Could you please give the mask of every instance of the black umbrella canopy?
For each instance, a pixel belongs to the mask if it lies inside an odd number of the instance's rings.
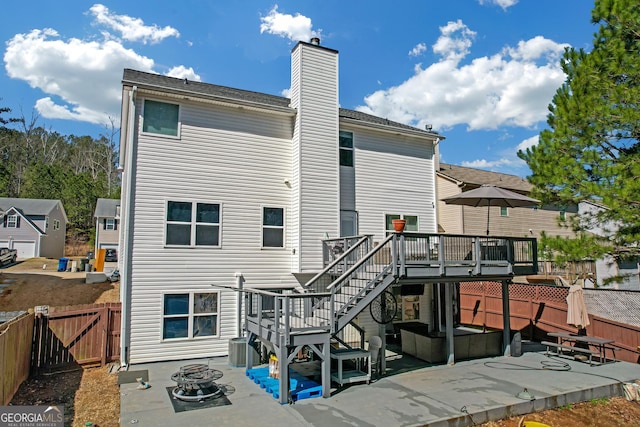
[[[491,206],[504,207],[519,207],[534,206],[541,202],[540,201],[509,190],[504,189],[491,184],[485,184],[475,189],[463,192],[454,196],[448,197],[441,200],[447,204],[477,207],[488,206],[487,219],[487,236],[489,233],[489,209]]]

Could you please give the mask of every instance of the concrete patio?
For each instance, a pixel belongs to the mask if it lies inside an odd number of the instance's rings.
[[[144,426],[187,425],[191,427],[217,425],[250,426],[267,425],[316,426],[465,426],[597,398],[623,395],[622,383],[640,379],[640,365],[624,362],[617,362],[594,366],[564,357],[548,357],[538,345],[523,344],[524,355],[517,357],[499,357],[459,362],[453,366],[443,365],[425,367],[424,363],[407,356],[388,362],[391,369],[384,377],[370,384],[356,384],[339,389],[332,389],[332,397],[328,399],[318,398],[300,400],[291,405],[282,405],[246,376],[244,368],[229,367],[226,357],[133,365],[128,371],[147,371],[151,388],[139,391],[137,382],[121,384],[121,425],[135,424]],[[176,385],[170,378],[182,366],[193,363],[203,363],[222,372],[223,376],[215,382],[227,390],[228,405],[213,407],[205,404],[191,403],[196,409],[175,413],[167,388]],[[529,394],[534,400],[526,399]],[[522,394],[526,387],[528,394]]]

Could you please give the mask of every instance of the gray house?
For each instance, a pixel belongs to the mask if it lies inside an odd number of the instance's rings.
[[[0,229],[0,247],[7,247],[18,250],[18,259],[23,259],[35,257],[58,258],[64,255],[67,220],[66,212],[60,200],[7,198],[0,198],[0,211],[2,211],[2,225]]]
[[[94,216],[96,220],[96,233],[95,246],[96,254],[98,249],[118,249],[119,241],[120,204],[120,199],[111,199],[99,198],[96,204],[96,208]]]

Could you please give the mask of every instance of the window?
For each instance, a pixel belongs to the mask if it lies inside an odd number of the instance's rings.
[[[18,228],[19,226],[19,220],[17,215],[9,215],[7,216],[6,227],[9,228]]]
[[[60,228],[60,221],[56,219],[55,221],[54,219],[53,225],[53,229],[55,230],[59,230]]]
[[[561,220],[563,221],[566,220],[566,212],[565,208],[561,208],[559,213],[560,219]]]
[[[104,229],[107,230],[115,230],[115,219],[111,218],[106,218],[108,219],[105,219]]]
[[[262,224],[262,247],[271,248],[284,248],[284,208],[263,207]]]
[[[218,335],[218,293],[195,293],[169,294],[164,295],[163,310],[163,339],[184,338],[192,338],[214,336]]]
[[[339,131],[339,143],[340,151],[339,149],[340,165],[345,166],[353,167],[354,163],[353,137],[353,132]]]
[[[149,100],[144,100],[144,111],[142,132],[178,137],[179,111],[179,105]]]
[[[388,214],[385,217],[385,230],[387,235],[395,231],[394,230],[392,220],[397,219],[405,219],[406,222],[405,227],[405,233],[418,232],[418,216],[412,215]]]
[[[420,320],[420,309],[421,307],[420,296],[416,295],[404,296],[401,293],[401,287],[393,287],[392,292],[396,298],[398,310],[397,311],[394,320],[399,322],[414,321]]]
[[[165,245],[188,246],[220,246],[220,204],[192,202],[168,201],[167,206]]]
[[[45,231],[47,231],[49,227],[49,218],[47,215],[45,218]]]
[[[500,216],[505,217],[509,216],[508,215],[508,207],[500,207]]]

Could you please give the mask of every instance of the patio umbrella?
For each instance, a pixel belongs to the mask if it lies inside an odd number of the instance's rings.
[[[572,285],[569,289],[567,298],[566,299],[568,308],[567,311],[567,324],[576,326],[579,329],[583,329],[590,324],[587,309],[585,304],[583,291],[581,285]]]
[[[483,184],[482,186],[453,196],[442,199],[446,204],[461,205],[475,207],[480,207],[487,206],[487,235],[489,235],[489,219],[491,206],[506,207],[520,207],[533,206],[538,204],[539,200],[534,199],[512,191],[508,190],[489,184]]]

